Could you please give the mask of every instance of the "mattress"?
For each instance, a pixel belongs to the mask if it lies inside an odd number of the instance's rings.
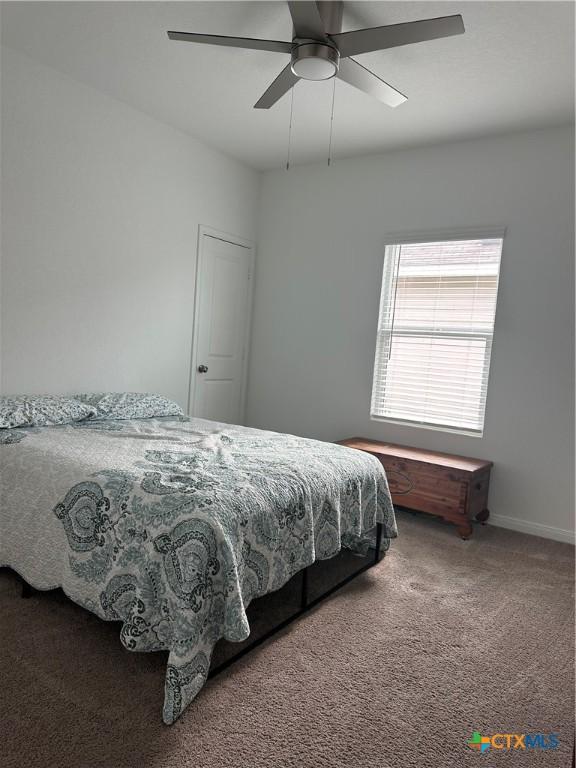
[[[382,523],[385,548],[396,532],[393,508],[384,471],[377,459],[359,451],[319,441],[192,418],[173,418],[91,422],[0,431],[0,566],[9,566],[39,590],[61,587],[69,598],[104,619],[122,622],[119,639],[132,651],[169,651],[162,719],[172,724],[199,692],[208,675],[212,650],[219,639],[240,642],[251,632],[245,611],[251,600],[281,587],[296,573],[317,560],[333,557],[343,548],[365,551],[376,522]]]

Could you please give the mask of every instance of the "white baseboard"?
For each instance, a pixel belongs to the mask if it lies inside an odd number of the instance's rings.
[[[573,531],[522,520],[506,516],[490,514],[488,522],[496,527],[501,527],[566,543],[575,544],[575,532]]]

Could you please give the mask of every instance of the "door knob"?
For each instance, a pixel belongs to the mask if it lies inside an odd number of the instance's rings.
[[[207,366],[203,364],[198,366],[198,372],[201,373],[207,373],[208,371],[208,366]]]

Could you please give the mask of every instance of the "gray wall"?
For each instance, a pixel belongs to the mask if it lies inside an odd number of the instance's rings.
[[[1,389],[3,393],[102,390],[146,390],[164,393],[187,407],[198,224],[202,223],[249,239],[253,238],[259,174],[113,99],[6,48],[2,52],[2,370]]]
[[[248,424],[328,440],[358,435],[494,460],[490,504],[495,521],[502,525],[567,540],[573,536],[573,286],[573,171],[572,128],[556,129],[334,162],[333,167],[309,166],[265,174],[261,194],[259,245],[249,387]],[[390,232],[451,229],[505,224],[506,229],[484,437],[477,438],[371,421],[368,414],[385,235]]]

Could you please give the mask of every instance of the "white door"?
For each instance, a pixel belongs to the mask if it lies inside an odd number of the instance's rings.
[[[243,415],[247,349],[251,304],[251,277],[253,253],[252,247],[201,231],[199,243],[195,312],[195,329],[192,359],[190,412],[198,417],[235,424],[242,423]]]

